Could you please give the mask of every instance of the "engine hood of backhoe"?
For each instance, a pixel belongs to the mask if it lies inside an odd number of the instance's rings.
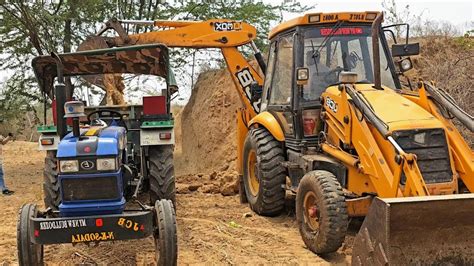
[[[364,97],[373,109],[378,117],[388,125],[390,131],[429,128],[442,128],[443,124],[431,114],[420,106],[404,97],[390,88],[384,87],[380,90],[374,89],[372,84],[355,84],[356,88]],[[334,89],[338,89],[335,86]]]

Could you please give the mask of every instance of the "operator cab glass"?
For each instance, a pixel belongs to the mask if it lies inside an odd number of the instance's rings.
[[[304,41],[304,66],[309,68],[309,83],[303,87],[302,98],[303,103],[309,101],[319,101],[319,97],[326,88],[339,82],[339,74],[343,71],[347,71],[357,73],[359,83],[374,83],[373,70],[372,41],[370,25],[356,25],[354,26],[344,25],[339,27],[331,26],[306,27],[303,31]],[[383,42],[379,42],[380,46],[381,74],[382,84],[391,88],[395,88],[395,82],[388,64],[388,61],[382,45]]]

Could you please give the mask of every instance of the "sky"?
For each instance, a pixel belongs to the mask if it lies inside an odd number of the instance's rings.
[[[423,14],[425,19],[439,21],[447,21],[454,25],[462,33],[474,29],[474,0],[456,0],[450,1],[446,0],[418,1],[395,0],[398,11],[402,11],[407,5],[412,14]],[[307,0],[262,0],[263,2],[271,4],[279,4],[284,1],[289,2],[293,2],[297,1],[303,5],[315,6],[306,13],[320,12],[362,11],[383,11],[382,0],[319,0],[315,1]],[[189,76],[178,77],[178,84],[180,87],[180,94],[173,103],[180,104],[185,104],[188,100],[191,94],[191,65],[185,69]],[[135,103],[140,103],[140,93],[130,91],[126,98]],[[3,83],[12,73],[7,71],[0,71],[0,89]],[[287,13],[283,15],[283,20],[288,20],[303,14],[291,14]],[[198,59],[207,57],[205,52],[198,52],[196,56]],[[157,86],[153,84],[144,84],[146,90],[151,90],[149,89]],[[194,72],[199,73],[201,67],[197,64]],[[274,27],[279,22],[275,22]],[[196,73],[195,78],[198,78]]]
[[[474,20],[474,1],[470,0],[457,0],[449,1],[445,0],[419,1],[402,1],[396,0],[395,2],[398,9],[400,10],[409,4],[409,9],[413,14],[417,14],[421,13],[431,20],[441,20],[448,21],[457,26],[467,23],[472,23]],[[303,5],[317,5],[308,12],[324,12],[347,11],[379,11],[383,10],[382,5],[382,1],[368,0],[351,0],[320,0],[316,1],[306,0],[297,1]],[[286,14],[284,19],[289,19],[298,16],[298,14]],[[271,3],[276,1],[264,0],[264,2]],[[282,0],[291,2],[296,0]]]

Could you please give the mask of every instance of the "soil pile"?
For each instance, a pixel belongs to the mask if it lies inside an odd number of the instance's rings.
[[[210,174],[206,174],[202,173],[197,175],[191,174],[180,176],[177,179],[177,194],[188,194],[196,191],[204,193],[216,194],[220,194],[224,196],[229,196],[237,194],[238,192],[239,185],[237,177],[237,173],[232,171],[225,171],[221,172],[213,172]]]
[[[200,173],[210,174],[216,171],[222,172],[227,171],[233,171],[235,168],[235,161],[237,156],[236,147],[236,131],[235,112],[241,105],[238,94],[228,71],[224,70],[213,70],[206,72],[200,74],[189,101],[180,114],[176,116],[176,123],[179,124],[175,129],[177,131],[176,135],[182,138],[177,141],[176,154],[176,170],[177,174]]]

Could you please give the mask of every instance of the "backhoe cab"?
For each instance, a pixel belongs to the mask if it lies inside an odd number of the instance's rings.
[[[302,238],[309,249],[318,254],[334,253],[343,243],[350,217],[367,216],[355,241],[353,259],[355,265],[453,262],[473,263],[472,242],[464,231],[472,232],[474,226],[471,211],[474,206],[474,197],[470,194],[454,196],[449,194],[469,193],[474,191],[474,158],[471,150],[449,119],[448,113],[452,114],[472,130],[472,116],[462,111],[444,92],[420,81],[415,91],[402,85],[399,76],[412,67],[408,56],[419,53],[419,44],[394,44],[390,49],[385,35],[392,35],[389,27],[381,27],[382,14],[377,12],[353,13],[309,14],[281,24],[270,32],[270,46],[259,114],[249,122],[250,127],[242,149],[242,200],[247,200],[254,211],[263,215],[277,215],[285,208],[285,195],[288,190],[296,194],[296,216]],[[446,226],[445,219],[454,223]],[[447,248],[440,253],[441,245]]]

